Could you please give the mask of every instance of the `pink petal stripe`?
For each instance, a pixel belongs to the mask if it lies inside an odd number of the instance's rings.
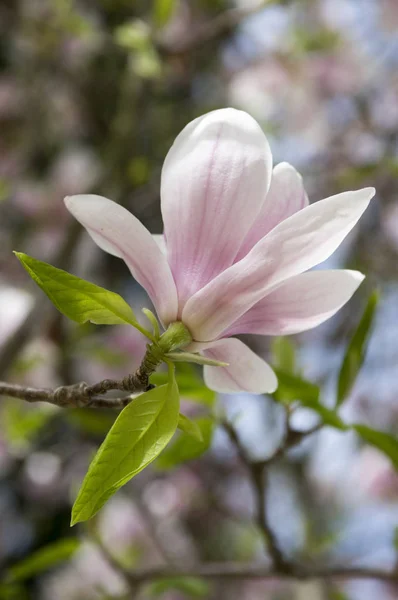
[[[94,195],[79,195],[65,198],[65,203],[68,209],[78,221],[82,224],[99,247],[109,253],[124,259],[134,278],[145,288],[153,303],[162,322],[166,325],[177,318],[177,296],[176,287],[167,261],[149,232],[136,217],[123,207],[116,203],[103,197]]]
[[[308,205],[308,198],[304,188],[302,177],[289,163],[284,162],[277,165],[273,170],[270,188],[267,194],[260,212],[252,227],[248,233],[239,251],[236,262],[245,256],[253,247],[257,242],[282,221]]]
[[[233,393],[246,392],[255,394],[270,393],[274,392],[277,386],[277,379],[274,372],[269,365],[242,342],[235,338],[229,338],[216,341],[209,344],[203,352],[204,356],[217,360],[230,363],[228,367],[216,367],[204,366],[204,377],[206,385],[210,388],[218,392],[225,393]]]
[[[343,193],[315,203],[296,213],[278,225],[265,237],[257,243],[248,255],[225,271],[194,295],[186,304],[182,316],[184,322],[190,330],[195,340],[200,341],[215,339],[244,313],[281,283],[291,277],[309,269],[327,259],[337,248],[356,223],[368,205],[375,191],[372,187],[361,190]]]
[[[167,242],[168,258],[178,290],[180,311],[188,298],[233,263],[240,246],[258,214],[269,186],[272,168],[272,157],[266,137],[257,122],[246,113],[232,109],[222,109],[207,114],[188,124],[176,139],[167,156],[163,167],[161,185],[161,205]]]
[[[241,333],[248,333],[266,335],[284,335],[295,334],[315,327],[331,317],[348,301],[364,279],[364,275],[358,271],[344,270],[333,270],[323,271],[315,270],[292,277],[256,304],[236,321],[223,335],[235,335]]]

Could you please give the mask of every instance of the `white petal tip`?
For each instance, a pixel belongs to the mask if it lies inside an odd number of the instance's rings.
[[[67,209],[71,212],[73,212],[73,210],[76,206],[76,202],[79,197],[78,195],[73,195],[75,196],[66,196],[64,199],[64,203]]]
[[[364,188],[360,191],[364,192],[369,200],[373,198],[374,197],[376,193],[376,189],[373,187],[366,187],[368,188]]]
[[[275,392],[276,391],[278,387],[278,382],[277,377],[274,372],[273,374],[274,376],[274,380],[272,381],[270,380],[266,390],[265,389],[263,393],[267,394],[271,394]]]
[[[352,270],[346,270],[346,272],[350,274],[354,280],[355,280],[358,282],[358,286],[362,283],[366,276],[362,273],[358,271]]]

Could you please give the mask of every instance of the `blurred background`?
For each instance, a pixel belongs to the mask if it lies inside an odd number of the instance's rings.
[[[369,291],[378,285],[382,296],[365,365],[341,416],[349,422],[360,422],[397,434],[398,426],[398,0],[173,0],[2,0],[0,12],[0,379],[44,387],[123,376],[139,365],[146,341],[131,328],[78,326],[64,319],[29,279],[11,252],[17,249],[119,293],[138,311],[150,303],[121,261],[100,251],[62,206],[64,195],[90,192],[105,195],[129,208],[153,233],[162,233],[159,186],[162,162],[175,137],[187,122],[208,111],[228,105],[246,110],[259,121],[268,136],[276,163],[286,159],[302,172],[311,202],[348,189],[376,186],[377,195],[364,217],[326,267],[347,266],[362,270],[368,276],[357,295],[335,317],[314,331],[292,338],[303,374],[322,385],[325,403],[333,396],[344,347],[361,314]],[[108,550],[131,567],[155,565],[163,561],[260,560],[264,552],[251,518],[253,511],[252,491],[235,451],[222,431],[214,430],[210,448],[200,459],[187,462],[172,450],[115,496],[96,518],[94,532],[86,527],[69,528],[71,506],[90,460],[116,416],[105,411],[61,410],[45,405],[32,406],[15,399],[0,398],[0,574],[48,545],[56,566],[22,568],[13,585],[0,584],[0,599],[78,600],[133,597],[94,539],[99,536]],[[393,538],[398,521],[398,478],[386,457],[360,442],[354,434],[324,428],[271,468],[269,509],[272,523],[286,555],[338,564],[391,567],[398,561]],[[211,584],[195,580],[145,586],[137,597],[176,600],[192,597],[226,600],[395,600],[398,588],[376,581],[336,583],[226,582]],[[204,417],[215,402],[233,418],[247,450],[256,458],[267,457],[281,438],[281,408],[262,396],[218,398],[204,389],[195,402],[187,398],[187,411]],[[249,335],[246,340],[256,351],[269,358],[268,340]],[[303,411],[296,414],[298,428],[311,426],[314,416]]]

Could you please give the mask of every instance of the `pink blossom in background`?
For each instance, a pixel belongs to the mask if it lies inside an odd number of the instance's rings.
[[[205,384],[216,391],[261,393],[274,391],[278,380],[269,365],[233,335],[239,334],[284,335],[298,333],[316,326],[329,318],[347,302],[365,277],[360,272],[348,270],[308,271],[331,255],[358,221],[376,191],[372,188],[346,192],[309,205],[301,177],[291,165],[282,163],[273,168],[270,147],[261,127],[247,113],[229,108],[211,112],[190,122],[176,139],[165,160],[161,182],[161,206],[164,224],[164,240],[156,240],[138,220],[123,207],[101,196],[81,195],[65,198],[66,206],[103,250],[124,259],[133,276],[146,289],[164,326],[180,319],[190,331],[194,341],[189,349],[228,363],[228,367],[204,367]]]

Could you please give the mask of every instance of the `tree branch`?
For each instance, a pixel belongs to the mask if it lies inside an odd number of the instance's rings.
[[[274,567],[281,571],[289,571],[289,566],[280,548],[276,537],[271,527],[268,519],[267,508],[268,474],[264,465],[253,463],[250,468],[251,478],[256,494],[256,509],[257,515],[256,519],[261,531],[265,538],[269,554],[270,554]]]
[[[230,440],[235,447],[241,461],[246,467],[255,494],[256,510],[256,522],[265,539],[267,550],[271,558],[273,565],[278,573],[291,573],[293,568],[290,563],[284,556],[279,546],[278,541],[270,525],[267,513],[268,467],[285,453],[289,449],[301,442],[306,437],[318,431],[322,427],[321,423],[306,431],[298,431],[291,428],[290,421],[290,413],[286,410],[286,419],[284,435],[279,445],[273,453],[266,460],[256,461],[251,460],[242,444],[236,431],[231,423],[227,421],[222,424]]]
[[[212,579],[234,579],[238,580],[249,579],[286,579],[299,580],[322,579],[376,579],[394,583],[398,583],[398,570],[390,571],[384,569],[340,566],[322,566],[307,568],[291,564],[288,568],[281,570],[277,568],[270,569],[268,565],[228,562],[221,563],[209,563],[190,568],[181,568],[170,566],[137,570],[129,572],[129,580],[135,583],[143,583],[149,581],[153,581],[157,579],[188,576]]]
[[[160,363],[159,355],[153,356],[153,345],[148,345],[146,353],[140,366],[134,374],[128,375],[121,380],[105,379],[91,386],[83,382],[67,386],[61,386],[55,389],[47,388],[33,388],[4,382],[0,382],[0,395],[18,398],[33,403],[43,401],[61,407],[123,408],[130,402],[132,393],[141,392],[150,389],[149,377]],[[119,390],[130,393],[129,395],[119,398],[105,398],[100,396],[112,390]]]
[[[271,528],[268,519],[266,502],[268,477],[266,471],[267,462],[255,462],[250,460],[234,428],[231,423],[225,422],[223,425],[228,437],[235,447],[241,460],[247,469],[255,495],[256,507],[256,522],[265,539],[267,549],[271,557],[274,567],[282,572],[289,568],[289,566],[280,549],[276,537]]]

